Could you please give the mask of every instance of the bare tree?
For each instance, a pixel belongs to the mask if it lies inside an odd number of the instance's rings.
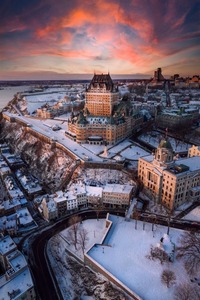
[[[188,274],[195,274],[200,268],[200,234],[198,233],[192,232],[185,232],[181,237],[179,241],[180,245],[176,248],[177,252],[177,258],[181,258],[184,260],[184,264]]]
[[[70,228],[69,229],[67,234],[67,238],[70,244],[72,244],[77,251],[77,242],[78,242],[74,233],[74,231],[72,227]]]
[[[87,241],[89,240],[88,236],[88,232],[85,228],[81,228],[78,232],[78,244],[80,244],[83,254],[84,256],[84,251],[86,247]]]
[[[157,216],[153,214],[154,215],[149,215],[148,219],[150,223],[151,221],[152,224],[152,231],[154,231],[154,227],[157,222]]]
[[[143,221],[143,230],[145,230],[145,226],[146,222],[145,224],[145,218]]]
[[[170,225],[172,215],[172,211],[168,210],[167,213],[167,220],[168,226],[167,231],[167,235],[169,235],[170,228],[171,224]]]
[[[139,217],[139,213],[137,209],[138,208],[135,208],[132,215],[132,218],[135,219],[135,228],[137,231],[137,224]]]
[[[77,250],[78,236],[78,230],[80,225],[81,219],[79,216],[73,216],[69,219],[69,223],[70,227],[68,231],[68,237],[69,241],[73,244],[76,250]]]
[[[166,252],[160,248],[159,247],[155,247],[151,246],[150,254],[148,255],[147,256],[148,259],[155,260],[159,260],[162,265],[165,262],[169,262],[169,258]]]
[[[97,206],[96,204],[95,209],[97,220],[98,222],[99,220],[99,216],[102,210],[102,204],[101,204],[99,199]]]
[[[200,291],[198,287],[192,285],[192,284],[187,283],[183,283],[179,285],[178,285],[175,290],[174,295],[174,300],[199,300],[200,298]]]
[[[161,279],[162,283],[166,285],[168,288],[176,282],[176,277],[173,271],[166,269],[164,270],[163,271],[161,277]]]

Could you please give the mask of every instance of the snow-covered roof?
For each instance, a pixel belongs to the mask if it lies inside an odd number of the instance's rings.
[[[88,196],[102,197],[102,190],[104,190],[100,187],[92,186],[86,186],[86,192]]]
[[[67,201],[76,200],[76,192],[71,190],[67,191],[65,194],[65,198],[66,196]]]
[[[154,160],[154,156],[152,155],[148,155],[143,157],[142,158],[142,159],[147,161],[148,162],[152,162]]]
[[[33,283],[29,269],[28,268],[25,268],[25,269],[10,280],[8,281],[7,282],[5,277],[5,284],[1,286],[1,298],[6,300],[15,299],[19,299],[25,292],[29,290],[33,287]]]
[[[0,218],[0,230],[4,231],[5,230],[13,229],[17,229],[17,221],[16,214],[9,216],[4,216]]]
[[[49,199],[48,201],[45,201],[49,212],[53,212],[53,211],[57,210],[57,207],[55,202],[54,199],[50,198]]]
[[[195,171],[200,170],[200,157],[198,156],[193,156],[195,157],[191,157],[177,160],[178,165],[179,164],[182,164],[188,166],[190,170],[191,171]]]
[[[16,272],[18,271],[26,266],[27,266],[27,262],[23,254],[18,250],[11,252],[8,256],[7,254],[7,258],[9,261],[10,266],[14,269],[15,273]]]
[[[4,236],[6,237],[1,237],[0,240],[0,252],[3,256],[4,255],[9,252],[16,249],[17,247],[15,243],[11,237],[9,236]]]
[[[4,202],[4,206],[5,210],[8,210],[15,207],[21,206],[21,204],[19,200],[20,199],[14,198],[11,200],[5,200]],[[19,194],[15,195],[18,196],[18,195]],[[14,194],[13,196],[15,196]]]
[[[128,185],[112,184],[106,184],[103,188],[103,192],[110,193],[115,193],[128,194],[132,191],[133,187],[134,186]]]
[[[70,190],[74,191],[76,194],[82,194],[86,192],[85,184],[81,183],[79,184],[72,184],[69,189]]]
[[[20,225],[26,226],[32,223],[33,221],[33,219],[30,213],[27,208],[22,208],[18,210],[17,209],[17,213]]]
[[[67,200],[66,197],[62,196],[64,197],[59,196],[61,197],[55,197],[54,200],[56,203],[63,202]]]

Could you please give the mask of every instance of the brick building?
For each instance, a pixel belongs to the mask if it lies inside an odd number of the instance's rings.
[[[114,84],[109,74],[105,74],[97,75],[95,74],[85,94],[85,108],[77,115],[72,114],[68,121],[68,129],[66,132],[67,136],[79,143],[102,144],[104,143],[113,144],[127,137],[143,123],[143,117],[136,111],[134,111],[129,101],[120,101],[118,89]]]

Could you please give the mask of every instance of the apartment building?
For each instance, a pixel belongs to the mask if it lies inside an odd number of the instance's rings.
[[[129,206],[133,191],[133,186],[129,185],[111,184],[106,184],[103,188],[102,199],[103,197],[103,203],[105,206],[114,207],[120,207],[125,208]]]
[[[0,239],[0,264],[3,269],[5,273],[1,275],[0,286],[0,295],[1,299],[12,299],[19,300],[23,299],[32,300],[36,299],[36,296],[33,283],[32,277],[25,258],[23,254],[17,249],[16,245],[10,236],[2,236]]]
[[[41,211],[45,219],[50,220],[60,217],[73,210],[76,210],[88,207],[88,205],[92,207],[101,207],[101,206],[126,208],[129,204],[133,193],[134,187],[130,185],[111,184],[107,184],[103,186],[92,186],[86,185],[82,183],[73,184],[66,192],[59,191],[52,195],[43,197],[40,207]]]

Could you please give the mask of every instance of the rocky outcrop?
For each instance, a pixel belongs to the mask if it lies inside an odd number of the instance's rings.
[[[86,267],[82,265],[75,260],[68,256],[66,257],[67,261],[68,270],[72,277],[72,280],[71,278],[74,293],[78,300],[82,296],[90,296],[94,299],[99,300],[107,299],[112,300],[124,300],[129,299],[127,295],[127,298],[121,291],[116,288],[106,279],[102,276],[96,274]]]
[[[0,137],[9,143],[15,153],[20,155],[21,157],[28,165],[32,174],[36,177],[50,190],[56,190],[56,188],[60,186],[64,175],[69,171],[70,172],[71,166],[74,160],[61,150],[54,148],[52,149],[50,144],[45,143],[38,138],[34,137],[31,133],[26,131],[24,127],[16,123],[11,123],[4,121],[2,125]]]

